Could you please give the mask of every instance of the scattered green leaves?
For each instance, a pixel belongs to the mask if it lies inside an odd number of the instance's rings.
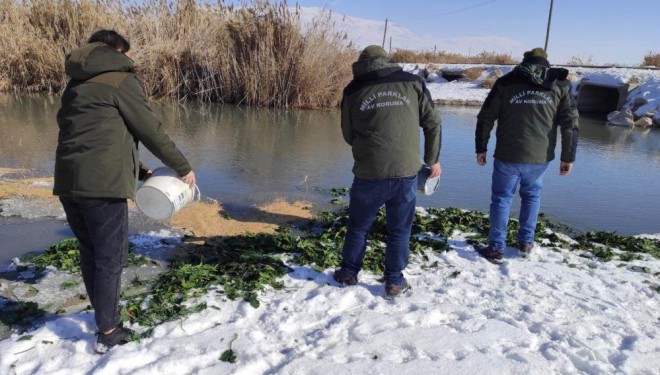
[[[41,320],[45,316],[46,311],[40,308],[36,302],[17,302],[0,298],[0,305],[1,309],[0,318],[1,323],[9,327],[16,327],[21,332],[30,327],[37,321]]]
[[[232,347],[233,342],[238,338],[238,334],[235,334],[233,339],[230,341],[229,345],[229,349],[225,350],[221,355],[219,359],[224,362],[235,363],[237,359],[237,356],[233,350]]]
[[[62,283],[60,286],[60,287],[62,290],[71,288],[79,285],[80,283],[79,281],[75,280],[70,280],[72,281],[67,281]]]
[[[148,294],[129,299],[121,310],[122,319],[137,322],[144,326],[152,327],[163,322],[177,319],[206,308],[206,304],[199,304],[191,307],[186,304],[187,299],[201,296],[213,285],[223,286],[222,292],[230,299],[242,298],[256,308],[260,305],[256,294],[266,286],[270,286],[275,289],[281,289],[284,285],[277,279],[290,271],[277,253],[282,253],[287,236],[260,234],[230,237],[216,244],[207,244],[196,246],[192,251],[172,259],[169,270],[159,276]]]
[[[456,278],[460,275],[461,271],[456,270],[452,272],[448,277],[454,279],[452,278]]]
[[[346,195],[350,192],[350,188],[346,187],[343,187],[339,188],[331,188],[330,191],[331,194],[336,197],[344,196]]]
[[[641,254],[649,254],[654,257],[660,259],[660,240],[656,239],[623,236],[619,235],[614,232],[594,232],[592,231],[576,237],[575,240],[579,242],[572,247],[590,251],[600,258],[606,261],[613,258],[612,248],[625,252],[618,257],[622,260],[627,261],[639,258]],[[609,250],[601,250],[604,248]]]
[[[41,254],[32,254],[23,258],[25,262],[31,263],[42,270],[50,266],[65,271],[76,273],[80,273],[80,260],[79,243],[76,238],[66,238],[58,243],[50,246]],[[132,244],[129,244],[128,264],[132,266],[142,265],[149,262],[148,258],[134,253]]]
[[[217,292],[232,300],[241,298],[255,308],[260,307],[259,294],[266,288],[281,289],[283,285],[279,279],[290,270],[284,260],[322,270],[339,266],[348,223],[348,208],[344,205],[336,211],[324,212],[304,227],[302,232],[294,232],[286,227],[274,234],[244,235],[224,238],[212,243],[207,242],[202,245],[192,245],[190,250],[171,259],[169,269],[158,277],[145,294],[122,301],[121,319],[147,327],[147,334],[159,323],[178,319],[206,308],[206,303],[191,304],[191,299],[202,295],[217,285]],[[486,241],[489,227],[488,217],[484,213],[451,208],[443,209],[430,208],[423,212],[416,212],[410,239],[410,257],[422,263],[420,269],[439,268],[442,264],[429,255],[450,250],[447,239],[456,231],[475,233],[467,240],[472,243]],[[571,245],[554,232],[560,227],[540,215],[535,238],[551,249],[576,248],[586,250],[602,260],[614,259],[618,255],[622,261],[637,259],[645,252],[657,257],[660,241],[621,236],[604,232],[591,232],[576,238],[579,244]],[[363,269],[381,275],[384,270],[384,258],[388,233],[385,210],[381,209],[378,213],[370,231]],[[79,255],[76,239],[68,239],[50,247],[44,254],[32,258],[32,262],[41,267],[53,266],[70,271],[78,271]],[[507,244],[517,246],[516,236],[519,226],[517,220],[511,220],[507,232]],[[234,363],[236,356],[231,347],[221,355],[221,360]],[[349,192],[348,187],[329,190],[336,200]],[[131,264],[148,262],[147,258],[135,257],[131,250]],[[448,275],[449,279],[457,278],[462,271],[454,270]],[[137,276],[132,285],[145,285]],[[578,266],[565,260],[568,267],[573,268]],[[63,283],[62,288],[70,287],[75,285]],[[624,251],[620,255],[615,249]]]
[[[78,247],[78,240],[74,238],[67,238],[56,244],[49,246],[43,254],[37,256],[29,261],[38,267],[44,268],[51,266],[61,270],[72,272],[80,272],[80,259]]]

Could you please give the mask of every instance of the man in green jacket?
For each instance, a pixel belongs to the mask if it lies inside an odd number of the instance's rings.
[[[524,53],[524,60],[509,73],[498,79],[484,103],[478,116],[475,137],[477,163],[483,167],[486,163],[487,146],[491,131],[497,121],[496,142],[490,211],[489,246],[478,247],[479,253],[493,263],[502,263],[511,203],[516,189],[520,185],[521,206],[519,218],[520,228],[517,234],[518,247],[522,256],[527,256],[534,247],[534,237],[540,205],[540,199],[545,171],[554,157],[558,127],[562,136],[559,175],[564,176],[570,173],[575,159],[578,137],[578,112],[571,92],[571,83],[567,80],[568,70],[550,67],[546,52],[539,47]]]
[[[58,195],[65,211],[69,225],[79,241],[82,274],[88,295],[95,312],[95,320],[99,331],[95,348],[101,354],[114,345],[125,344],[134,332],[121,326],[118,308],[122,267],[126,264],[128,253],[128,216],[127,199],[134,199],[137,177],[144,178],[149,170],[140,164],[138,157],[138,141],[142,143],[165,164],[176,171],[183,180],[192,186],[196,183],[195,175],[186,159],[166,134],[160,122],[152,112],[134,72],[132,60],[126,56],[131,46],[124,37],[111,30],[100,30],[93,34],[87,44],[68,54],[65,65],[66,74],[71,78],[62,96],[62,106],[57,115],[59,130],[58,145],[56,153],[54,194]]]
[[[382,47],[373,45],[362,50],[357,62],[353,64],[354,79],[344,90],[341,108],[341,126],[344,139],[351,146],[354,159],[353,172],[355,176],[350,193],[349,221],[342,254],[341,268],[334,272],[335,281],[348,285],[355,285],[365,255],[368,233],[380,208],[385,205],[386,209],[388,234],[384,275],[386,296],[393,297],[411,288],[402,273],[408,263],[409,243],[416,204],[417,174],[422,165],[420,158],[420,126],[424,134],[424,161],[431,169],[430,177],[438,177],[441,172],[439,157],[441,138],[441,128],[439,115],[434,109],[430,95],[423,81],[417,76],[402,71],[401,67],[391,60]]]

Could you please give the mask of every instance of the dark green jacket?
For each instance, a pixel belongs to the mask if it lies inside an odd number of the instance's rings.
[[[56,153],[54,194],[81,197],[110,198],[133,198],[136,190],[136,181],[139,171],[138,142],[142,142],[157,158],[180,175],[184,175],[191,171],[190,165],[165,132],[160,122],[151,111],[141,87],[134,73],[132,60],[104,43],[92,43],[72,52],[67,58],[65,65],[67,75],[71,78],[62,97],[62,106],[57,115],[59,130],[58,145]]]
[[[424,162],[430,166],[438,161],[441,142],[441,128],[440,117],[434,109],[430,95],[423,82],[419,77],[402,71],[401,67],[385,57],[372,57],[353,64],[354,79],[344,90],[341,108],[341,126],[344,139],[351,146],[354,159],[353,174],[359,178],[372,179],[414,176],[421,169],[420,135],[420,126],[424,134]]]
[[[475,139],[477,153],[486,152],[491,131],[497,119],[495,158],[507,162],[541,164],[553,160],[557,137],[557,127],[561,128],[562,140],[561,161],[574,162],[578,139],[578,113],[575,102],[570,92],[571,84],[566,78],[568,73],[567,69],[547,68],[541,65],[524,63],[519,65],[511,72],[498,79],[483,105],[478,116]]]

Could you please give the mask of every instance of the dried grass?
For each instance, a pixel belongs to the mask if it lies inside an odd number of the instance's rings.
[[[391,53],[391,56],[394,61],[401,63],[434,63],[457,64],[495,64],[500,65],[515,64],[519,62],[515,60],[509,54],[500,54],[493,52],[482,52],[474,56],[465,56],[460,54],[443,51],[436,52],[425,50],[416,50],[398,49]]]
[[[472,81],[477,80],[482,74],[485,70],[485,68],[477,67],[472,67],[474,68],[469,68],[465,70],[465,74],[468,79]]]
[[[484,88],[491,89],[494,87],[496,80],[497,82],[498,77],[492,76],[490,76],[480,82],[479,87]]]
[[[152,0],[132,4],[108,0],[93,1],[89,0],[0,0],[0,49],[4,51],[0,58],[0,90],[52,92],[61,92],[67,81],[62,64],[66,53],[83,44],[93,31],[102,28],[114,29],[127,36],[132,46],[131,53],[147,94],[153,97],[172,97],[179,100],[192,99],[208,102],[226,102],[265,106],[314,108],[338,106],[342,90],[351,78],[351,64],[357,53],[344,34],[334,31],[327,14],[305,30],[301,28],[298,7],[291,11],[286,2],[272,4],[264,0],[246,2],[237,7],[222,4],[202,5],[193,0],[176,0],[171,2]]]
[[[644,57],[643,59],[642,66],[651,66],[660,67],[660,53],[654,52],[648,52]]]

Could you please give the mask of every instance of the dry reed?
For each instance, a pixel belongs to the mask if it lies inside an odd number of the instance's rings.
[[[147,94],[152,97],[172,97],[180,100],[193,99],[209,102],[225,102],[267,106],[313,108],[338,106],[342,90],[351,78],[351,64],[357,54],[344,33],[335,32],[326,14],[309,27],[302,29],[297,7],[291,10],[286,3],[272,4],[264,0],[246,2],[237,7],[222,4],[204,5],[192,0],[178,0],[172,1],[146,0],[138,4],[105,0],[94,1],[90,0],[0,0],[0,90],[51,92],[60,92],[66,84],[63,63],[66,53],[83,44],[93,31],[102,28],[114,29],[127,36],[132,45],[131,54]]]
[[[652,52],[648,52],[644,57],[642,62],[642,66],[651,66],[660,67],[660,53]]]
[[[485,70],[485,68],[479,67],[472,67],[474,68],[469,68],[465,70],[465,74],[466,78],[472,81],[479,79],[482,74]]]
[[[500,54],[492,52],[482,52],[474,56],[465,56],[460,54],[443,51],[434,52],[426,50],[416,50],[398,49],[391,53],[391,56],[394,61],[401,63],[435,63],[458,64],[495,64],[500,65],[515,64],[519,62],[515,60],[509,54]]]

